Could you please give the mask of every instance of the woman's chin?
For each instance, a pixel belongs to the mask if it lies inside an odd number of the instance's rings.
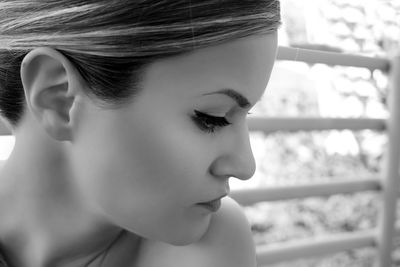
[[[165,242],[175,246],[185,246],[190,245],[199,241],[200,241],[207,232],[209,227],[210,221],[206,222],[208,223],[203,223],[195,228],[190,227],[192,228],[185,230],[187,231],[181,231],[173,236],[167,240],[163,241]]]
[[[186,236],[178,238],[175,238],[167,241],[170,245],[177,246],[185,246],[190,245],[197,242],[201,239],[204,234],[204,233],[200,235],[189,236],[191,237]]]

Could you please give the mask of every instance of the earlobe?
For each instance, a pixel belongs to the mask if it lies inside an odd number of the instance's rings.
[[[56,50],[49,48],[37,48],[26,55],[21,65],[21,78],[27,103],[28,112],[31,112],[45,131],[54,139],[63,141],[72,139],[71,130],[70,112],[74,104],[76,96],[76,82],[78,78],[73,65],[66,57]]]

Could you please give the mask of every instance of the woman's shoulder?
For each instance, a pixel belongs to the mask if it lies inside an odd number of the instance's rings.
[[[151,247],[147,254],[151,257],[151,265],[144,264],[144,266],[155,266],[154,263],[162,263],[163,267],[176,266],[201,267],[205,266],[212,267],[251,267],[256,266],[255,248],[249,224],[241,207],[232,199],[228,197],[223,199],[221,209],[213,215],[210,223],[210,227],[202,239],[195,243],[187,246],[175,246],[164,244],[153,244],[154,251]]]

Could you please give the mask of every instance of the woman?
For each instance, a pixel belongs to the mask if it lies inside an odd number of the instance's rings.
[[[242,267],[255,266],[255,253],[249,226],[239,206],[227,196],[229,178],[250,179],[255,167],[249,143],[246,115],[264,92],[274,61],[276,50],[276,30],[279,24],[279,3],[274,0],[165,0],[117,1],[101,0],[92,1],[64,0],[0,0],[0,108],[16,139],[14,150],[0,171],[0,241],[4,265],[17,267],[68,266],[177,266]]]

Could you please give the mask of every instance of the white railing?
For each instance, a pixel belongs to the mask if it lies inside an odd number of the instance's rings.
[[[371,190],[381,192],[383,201],[378,228],[366,231],[337,234],[302,240],[257,247],[258,262],[260,266],[295,259],[313,257],[369,246],[375,246],[378,251],[377,267],[391,267],[391,253],[393,249],[393,237],[400,234],[400,227],[395,227],[396,219],[396,202],[398,197],[399,183],[399,157],[400,135],[400,57],[396,57],[392,60],[321,51],[283,47],[279,47],[278,60],[286,60],[333,65],[360,67],[372,70],[379,69],[389,74],[390,78],[390,104],[389,108],[390,116],[389,120],[364,118],[356,119],[330,118],[249,118],[249,126],[251,131],[262,131],[267,134],[279,131],[289,132],[300,131],[342,130],[346,129],[354,131],[358,130],[369,129],[386,132],[388,136],[387,165],[380,177],[370,177],[363,179],[352,179],[340,182],[315,183],[292,186],[262,188],[239,190],[232,192],[232,197],[244,206],[263,201],[272,201],[338,194],[346,194]]]

